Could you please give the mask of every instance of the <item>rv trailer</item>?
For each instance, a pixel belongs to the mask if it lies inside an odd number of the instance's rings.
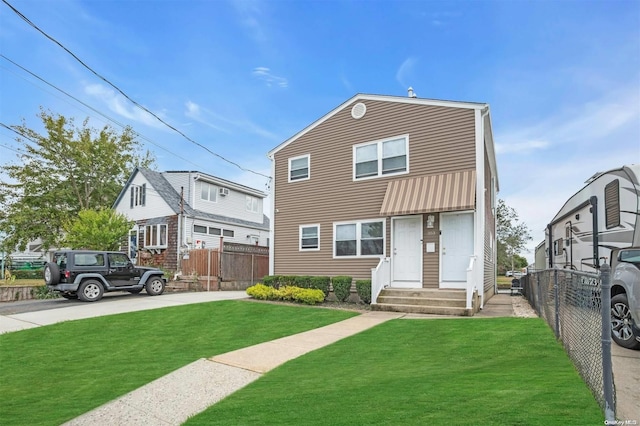
[[[547,226],[545,233],[545,245],[549,268],[558,268],[589,272],[597,272],[603,263],[609,263],[612,269],[612,336],[619,345],[640,350],[640,164],[625,166],[596,174],[587,180],[585,186],[570,198]]]

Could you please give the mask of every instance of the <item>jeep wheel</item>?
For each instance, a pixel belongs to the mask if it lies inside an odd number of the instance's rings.
[[[46,285],[55,285],[59,283],[60,279],[60,270],[57,264],[53,262],[48,262],[44,268],[44,280]]]
[[[612,297],[611,302],[612,339],[620,346],[630,349],[640,349],[640,342],[635,339],[639,336],[634,335],[634,321],[631,316],[627,296],[626,294],[622,293]]]
[[[95,280],[85,280],[80,286],[78,290],[78,296],[80,300],[87,302],[94,302],[99,300],[102,298],[104,291],[101,283]]]
[[[152,277],[146,284],[145,286],[147,294],[154,296],[161,295],[164,291],[165,285],[164,280],[158,277]]]

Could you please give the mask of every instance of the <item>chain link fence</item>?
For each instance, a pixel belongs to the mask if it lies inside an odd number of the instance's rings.
[[[579,373],[602,408],[607,420],[613,420],[615,416],[615,391],[613,385],[611,354],[610,319],[610,277],[609,268],[605,265],[602,275],[568,270],[552,269],[531,273],[520,279],[524,295],[538,314],[555,332],[556,338],[560,340]]]

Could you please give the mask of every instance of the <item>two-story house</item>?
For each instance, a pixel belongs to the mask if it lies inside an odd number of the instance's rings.
[[[496,282],[496,193],[498,189],[497,170],[488,104],[403,97],[357,94],[270,151],[267,156],[272,160],[273,192],[270,274],[289,275],[348,275],[358,279],[373,279],[372,304],[383,288],[455,290],[466,295],[466,315],[494,293]]]
[[[143,168],[136,168],[128,180],[114,204],[114,209],[136,222],[128,237],[128,252],[137,263],[158,265],[169,270],[178,271],[181,259],[189,249],[218,248],[222,241],[245,244],[269,246],[269,219],[263,213],[263,201],[267,194],[255,189],[197,171],[167,171],[162,173]]]

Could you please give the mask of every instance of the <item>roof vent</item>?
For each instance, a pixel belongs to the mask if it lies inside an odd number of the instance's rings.
[[[412,87],[409,87],[408,90],[408,97],[411,98],[417,98],[417,96],[414,91]]]
[[[351,114],[354,119],[359,119],[363,117],[365,115],[366,111],[366,106],[365,104],[360,102],[354,105],[351,111]]]

